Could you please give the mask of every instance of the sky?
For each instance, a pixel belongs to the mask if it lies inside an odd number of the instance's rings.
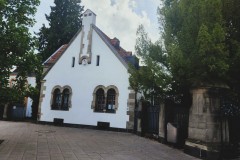
[[[84,6],[84,10],[91,9],[97,16],[96,21],[96,25],[107,35],[111,38],[117,37],[120,41],[120,44],[125,50],[135,52],[134,48],[136,41],[136,32],[139,25],[143,24],[145,29],[148,33],[148,37],[149,36],[153,42],[159,39],[159,26],[157,16],[157,9],[160,3],[160,0],[82,0],[81,4]],[[51,11],[50,6],[54,6],[54,0],[41,0],[40,6],[39,6],[35,17],[36,23],[31,30],[33,32],[38,32],[40,27],[44,24],[48,25],[48,22],[45,17],[45,14],[49,15]]]

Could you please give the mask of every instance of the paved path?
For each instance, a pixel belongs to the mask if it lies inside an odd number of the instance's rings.
[[[171,148],[154,141],[147,139],[128,133],[122,133],[106,131],[93,130],[89,129],[71,128],[60,127],[45,125],[40,125],[24,122],[12,122],[0,121],[0,139],[4,139],[4,142],[0,146],[0,160],[177,160],[196,160],[196,158],[186,155],[182,151]]]

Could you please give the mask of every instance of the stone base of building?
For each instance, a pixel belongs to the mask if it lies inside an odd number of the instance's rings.
[[[218,147],[218,149],[214,149],[212,148],[217,148],[215,147],[221,145],[219,144],[215,144],[210,147],[208,144],[198,141],[191,140],[187,140],[185,143],[184,150],[185,153],[198,158],[209,160],[218,160],[220,157],[220,151]]]
[[[100,126],[85,125],[81,124],[75,124],[65,123],[58,121],[53,122],[41,121],[37,121],[38,124],[49,125],[61,126],[64,127],[79,128],[91,129],[102,130],[108,131],[121,132],[133,133],[133,130],[131,129],[118,128],[110,127],[106,127],[106,126],[101,124]]]

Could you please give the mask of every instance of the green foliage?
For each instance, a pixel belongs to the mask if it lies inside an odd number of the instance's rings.
[[[228,85],[233,92],[239,97],[240,93],[240,69],[240,19],[240,1],[234,0],[162,0],[163,7],[158,9],[159,21],[163,28],[163,32],[161,37],[164,41],[164,48],[159,43],[153,44],[148,37],[141,26],[137,33],[138,35],[136,46],[136,51],[138,55],[143,61],[144,66],[138,70],[130,69],[130,83],[133,88],[146,94],[152,95],[156,94],[166,98],[172,97],[175,99],[181,99],[181,102],[191,100],[189,92],[192,87],[196,87],[212,85],[216,86],[223,85]]]
[[[229,69],[229,51],[226,45],[226,33],[227,35],[224,18],[222,14],[223,5],[221,0],[204,0],[200,1],[196,0],[162,0],[164,6],[158,10],[160,24],[163,26],[163,32],[162,37],[164,41],[166,52],[168,56],[169,70],[171,74],[172,78],[171,86],[173,98],[181,101],[179,102],[188,104],[191,100],[190,89],[193,87],[197,87],[209,85],[219,85],[226,84],[228,79],[227,76]]]
[[[172,89],[179,93],[183,94],[189,91],[192,87],[197,87],[207,85],[213,85],[218,86],[223,84],[229,86],[230,92],[234,93],[235,97],[239,97],[240,81],[239,75],[240,71],[240,44],[239,46],[240,38],[240,24],[239,20],[240,16],[240,2],[236,0],[204,0],[200,1],[196,0],[163,0],[163,7],[159,11],[159,21],[163,26],[164,30],[163,37],[166,49],[169,59],[170,69],[174,82],[172,85]],[[226,103],[230,109],[238,103],[235,99],[233,103]]]
[[[34,22],[33,16],[36,11],[36,6],[39,5],[39,0],[20,0],[16,1],[12,0],[0,0],[0,37],[1,41],[0,46],[0,106],[8,102],[14,102],[23,100],[25,93],[25,89],[26,74],[33,71],[35,64],[31,64],[32,58],[37,56],[33,54],[34,40],[29,31],[29,27],[33,26]],[[9,88],[9,76],[14,66],[18,67],[19,71],[17,78],[17,85],[12,88]]]
[[[137,32],[137,39],[135,48],[137,53],[137,56],[141,59],[144,66],[140,67],[139,69],[134,67],[130,67],[129,71],[130,75],[130,79],[129,79],[131,87],[135,90],[143,93],[145,98],[145,99],[154,101],[153,100],[153,98],[156,97],[163,99],[166,97],[166,93],[170,90],[169,82],[171,81],[171,77],[168,70],[167,56],[164,52],[160,43],[157,43],[153,44],[150,40],[142,25],[140,25]]]
[[[39,46],[38,50],[42,56],[43,60],[44,61],[62,45],[67,44],[80,28],[81,26],[81,19],[83,8],[84,7],[80,5],[81,1],[82,0],[70,0],[64,1],[54,0],[55,6],[51,7],[51,11],[50,15],[46,15],[46,18],[49,22],[50,27],[49,28],[44,25],[43,25],[38,34]]]
[[[220,99],[220,103],[221,115],[225,117],[239,117],[240,115],[240,106],[239,108],[240,100],[240,95],[237,93],[229,89],[219,89],[218,92]]]
[[[201,1],[193,0],[165,0],[165,6],[159,10],[159,14],[163,15],[163,17],[160,21],[164,27],[164,32],[163,36],[167,52],[168,53],[173,76],[176,81],[181,85],[190,87],[196,84],[196,86],[210,84],[221,84],[226,82],[226,74],[229,68],[228,61],[228,52],[225,45],[225,36],[226,34],[224,25],[224,20],[222,16],[222,5],[221,0],[205,0]]]
[[[239,67],[240,69],[240,20],[239,22],[240,16],[240,9],[239,11],[240,5],[240,1],[236,0],[222,0],[223,6],[223,12],[222,10],[223,17],[225,21],[226,35],[226,46],[229,52],[229,70],[228,75],[229,79],[228,80],[228,84],[233,90],[239,94],[240,88],[240,78],[239,76],[240,72]]]

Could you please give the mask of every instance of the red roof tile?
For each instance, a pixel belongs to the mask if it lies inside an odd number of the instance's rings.
[[[129,57],[127,56],[132,56],[132,52],[128,51],[127,51],[120,46],[120,43],[119,38],[118,40],[115,36],[113,39],[111,39],[103,32],[102,31],[103,34],[110,43],[116,50],[122,58]]]
[[[115,37],[112,39],[110,38],[104,33],[100,30],[105,37],[109,42],[115,49],[121,57],[125,60],[126,57],[132,56],[132,52],[127,51],[123,49],[120,45],[120,41]],[[56,62],[59,58],[64,52],[68,46],[68,44],[64,44],[66,45],[63,45],[48,58],[44,63],[44,65],[49,66],[51,66],[56,63]]]
[[[68,46],[68,44],[65,44],[63,45],[49,57],[44,63],[44,65],[53,65],[57,60],[63,53],[66,49]]]

